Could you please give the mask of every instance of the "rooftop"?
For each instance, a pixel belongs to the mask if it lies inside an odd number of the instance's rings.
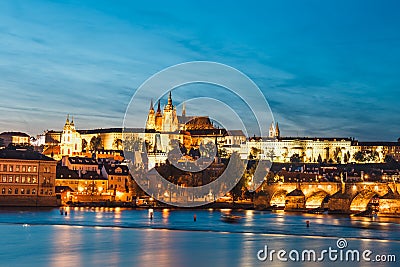
[[[0,150],[0,158],[3,159],[11,159],[30,160],[34,160],[51,161],[55,161],[51,158],[46,156],[35,151],[31,151],[26,149],[16,150],[7,149],[4,149]]]

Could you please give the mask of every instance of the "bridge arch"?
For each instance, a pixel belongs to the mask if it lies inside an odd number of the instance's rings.
[[[326,200],[328,200],[330,196],[329,193],[325,192],[324,190],[320,190],[311,194],[306,200],[306,204],[305,204],[307,209],[313,209],[322,207],[323,203],[328,201]]]
[[[272,196],[270,203],[271,206],[275,206],[280,208],[284,208],[285,207],[286,199],[286,195],[288,194],[287,190],[281,189],[277,191],[276,191]]]
[[[379,197],[379,194],[373,191],[367,189],[360,191],[352,200],[350,206],[350,211],[355,212],[361,212],[367,210],[368,205],[374,197]]]

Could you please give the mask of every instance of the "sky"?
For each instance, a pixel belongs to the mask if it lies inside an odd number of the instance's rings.
[[[167,67],[190,61],[213,61],[232,66],[252,79],[263,93],[284,136],[327,136],[354,137],[360,140],[382,140],[393,141],[400,137],[400,22],[398,1],[339,1],[98,1],[31,1],[5,0],[0,2],[0,131],[23,131],[35,136],[47,129],[61,130],[67,114],[73,115],[78,129],[121,127],[126,109],[136,89],[151,76]],[[195,96],[196,88],[175,95],[174,100],[179,101]],[[192,109],[205,115],[207,110]],[[226,100],[235,109],[235,101]],[[210,87],[208,94],[218,94]],[[186,108],[190,114],[190,104]]]

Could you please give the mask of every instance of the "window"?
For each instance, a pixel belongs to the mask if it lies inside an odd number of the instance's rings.
[[[30,172],[31,172],[31,168],[32,170],[31,166],[28,166],[27,171]]]
[[[9,172],[13,172],[13,166],[11,164],[9,167]]]
[[[26,194],[30,194],[30,189],[27,189],[26,192]]]
[[[25,189],[22,188],[20,192],[22,193],[20,194],[25,194]]]
[[[27,176],[27,183],[31,183],[31,176]]]
[[[37,172],[37,167],[35,166],[33,166],[33,172]]]
[[[12,189],[10,187],[8,190],[8,194],[12,194]]]
[[[22,172],[26,172],[26,166],[22,166]]]
[[[20,165],[16,165],[16,169],[15,167],[16,172],[19,172],[20,170]]]
[[[32,194],[36,194],[36,189],[32,189]]]
[[[40,192],[41,195],[43,195],[43,189],[41,189]]]
[[[37,178],[36,177],[32,177],[32,183],[37,183]]]
[[[7,178],[4,174],[2,177],[2,182],[5,183],[7,182]]]
[[[13,181],[13,177],[11,176],[9,176],[8,181],[10,183],[14,182]]]
[[[7,165],[5,165],[7,164],[3,165],[3,171],[6,172],[7,172]]]
[[[15,194],[18,194],[18,188],[15,188]]]
[[[2,188],[2,194],[5,194],[5,190],[6,192],[5,188]]]
[[[20,176],[16,176],[15,178],[15,182],[18,183],[20,182]]]
[[[25,183],[26,179],[26,177],[24,176],[22,176],[21,181],[21,183]]]

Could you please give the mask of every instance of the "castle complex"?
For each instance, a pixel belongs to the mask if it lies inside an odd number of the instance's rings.
[[[222,154],[227,156],[236,151],[243,158],[262,159],[277,162],[289,162],[294,160],[307,163],[318,162],[344,163],[355,162],[384,162],[388,155],[400,161],[400,142],[360,142],[352,138],[332,137],[282,137],[278,123],[271,123],[267,137],[246,137],[241,130],[222,129],[215,127],[209,117],[203,116],[186,116],[185,104],[183,104],[181,115],[177,115],[177,111],[173,103],[171,91],[166,104],[162,110],[160,101],[158,101],[156,111],[151,100],[145,129],[136,129],[128,134],[147,143],[149,161],[154,163],[148,166],[153,166],[165,162],[170,146],[171,139],[177,139],[188,151],[192,148],[197,148],[202,143],[212,142],[217,144]],[[123,149],[122,142],[124,133],[122,128],[113,128],[86,130],[76,130],[74,122],[67,117],[63,130],[59,132],[50,131],[45,134],[42,143],[45,148],[44,154],[58,159],[64,156],[80,156],[85,151],[91,151],[91,140],[97,136],[101,139],[103,151],[115,151]]]

